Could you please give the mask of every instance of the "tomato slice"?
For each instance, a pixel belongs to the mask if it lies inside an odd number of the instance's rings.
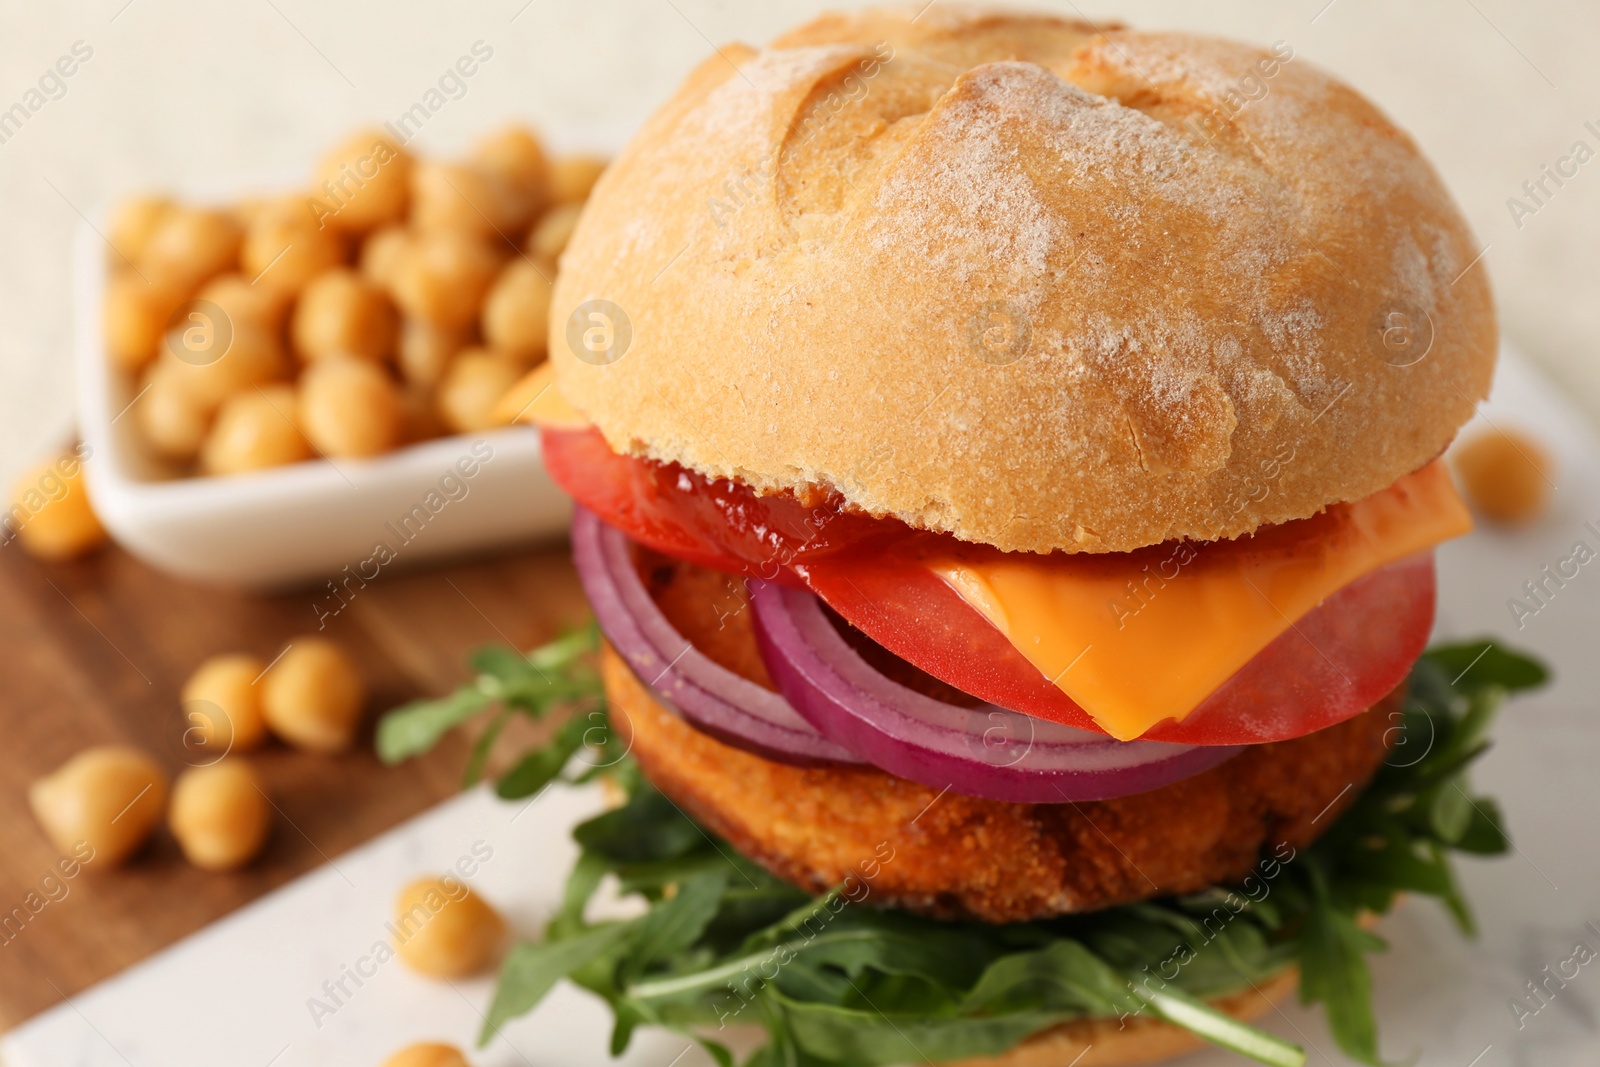
[[[546,466],[557,483],[591,511],[647,547],[700,565],[810,588],[852,625],[909,663],[975,697],[1034,716],[1104,733],[1074,701],[1040,674],[1005,636],[924,565],[934,555],[990,553],[997,550],[850,511],[836,495],[805,503],[788,493],[763,496],[736,482],[708,478],[682,467],[613,453],[597,430],[542,430]],[[1435,612],[1435,576],[1431,552],[1424,552],[1377,570],[1340,589],[1263,650],[1180,722],[1164,721],[1143,735],[1148,739],[1205,745],[1253,744],[1302,736],[1359,714],[1400,683],[1424,646]],[[1251,541],[1228,543],[1227,552],[1310,552],[1342,522],[1338,508],[1318,516],[1261,530]]]
[[[708,478],[681,466],[620,455],[611,450],[597,429],[575,431],[541,430],[545,465],[555,482],[589,510],[649,548],[707,567],[793,585],[804,584],[793,572],[794,563],[854,547],[865,541],[891,541],[917,532],[894,520],[880,520],[845,510],[844,500],[833,495],[807,504],[788,494],[761,496],[735,481]]]

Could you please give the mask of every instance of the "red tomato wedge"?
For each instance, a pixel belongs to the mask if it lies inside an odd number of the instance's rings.
[[[760,496],[734,481],[710,479],[678,466],[613,453],[596,429],[578,431],[542,430],[546,465],[555,481],[600,518],[652,549],[708,567],[810,588],[843,618],[898,656],[974,697],[1038,717],[1104,733],[1073,700],[1047,680],[1005,636],[926,566],[926,558],[991,553],[996,550],[845,510],[842,499],[828,497],[808,505],[789,495]],[[1435,576],[1431,552],[1423,552],[1369,573],[1328,597],[1247,663],[1181,722],[1163,721],[1143,735],[1148,739],[1198,745],[1254,744],[1302,736],[1357,715],[1399,684],[1425,645],[1435,610]],[[1343,521],[1338,507],[1310,519],[1265,528],[1249,541],[1225,543],[1228,553],[1289,553],[1311,551]]]

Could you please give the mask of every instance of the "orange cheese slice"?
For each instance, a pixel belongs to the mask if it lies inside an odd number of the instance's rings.
[[[1221,684],[1329,595],[1368,572],[1471,530],[1471,519],[1442,462],[1436,461],[1378,493],[1295,524],[1261,530],[1255,537],[1227,542],[1170,544],[1112,556],[1059,555],[1046,557],[1000,554],[942,559],[931,563],[934,572],[1006,635],[1018,650],[1113,737],[1131,741],[1164,719],[1182,720]]]
[[[544,428],[566,430],[581,430],[591,425],[588,419],[567,403],[558,390],[554,365],[547,360],[521,378],[499,400],[491,413],[496,425],[506,425],[516,422],[530,423]]]

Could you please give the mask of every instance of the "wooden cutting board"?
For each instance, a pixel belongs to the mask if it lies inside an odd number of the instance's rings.
[[[47,897],[39,883],[52,871],[58,854],[32,818],[25,799],[29,785],[86,746],[120,741],[145,748],[175,776],[183,767],[178,690],[198,663],[211,654],[244,650],[271,661],[295,635],[313,632],[325,592],[312,589],[262,596],[184,584],[156,572],[113,546],[74,565],[49,565],[33,560],[13,545],[0,549],[0,857],[0,921],[20,908],[27,920],[0,930],[0,1030],[7,1029],[443,799],[458,789],[466,741],[458,733],[430,755],[399,767],[383,767],[371,753],[371,717],[410,698],[443,693],[465,679],[465,653],[486,642],[532,648],[588,614],[564,544],[382,577],[361,590],[323,633],[344,645],[363,669],[369,688],[369,726],[355,752],[339,757],[315,756],[273,743],[249,755],[279,810],[269,847],[255,864],[241,872],[220,875],[191,868],[164,827],[150,846],[125,868],[109,871],[86,869],[33,915],[27,909]]]

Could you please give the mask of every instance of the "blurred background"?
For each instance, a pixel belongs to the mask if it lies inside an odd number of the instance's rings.
[[[67,440],[74,430],[69,269],[72,235],[83,215],[124,193],[145,189],[205,192],[308,171],[320,155],[359,123],[392,120],[417,101],[451,63],[480,39],[494,52],[460,97],[434,114],[413,147],[424,153],[454,153],[505,119],[529,120],[561,147],[610,148],[632,131],[715,42],[760,42],[820,9],[853,5],[780,0],[751,4],[725,0],[475,0],[448,4],[310,3],[305,0],[252,0],[239,4],[120,0],[46,5],[7,0],[0,8],[0,110],[15,104],[76,41],[93,51],[61,91],[0,142],[0,474],[9,480],[30,458]],[[1402,5],[1365,0],[1218,0],[1202,5],[1169,0],[1042,4],[1066,13],[1151,26],[1190,27],[1265,43],[1280,39],[1360,88],[1416,137],[1440,169],[1485,247],[1504,329],[1593,414],[1600,417],[1600,361],[1593,356],[1600,309],[1600,162],[1590,162],[1533,213],[1516,219],[1507,203],[1560,158],[1579,140],[1600,141],[1600,79],[1592,48],[1600,32],[1600,7],[1577,0],[1418,0]]]

